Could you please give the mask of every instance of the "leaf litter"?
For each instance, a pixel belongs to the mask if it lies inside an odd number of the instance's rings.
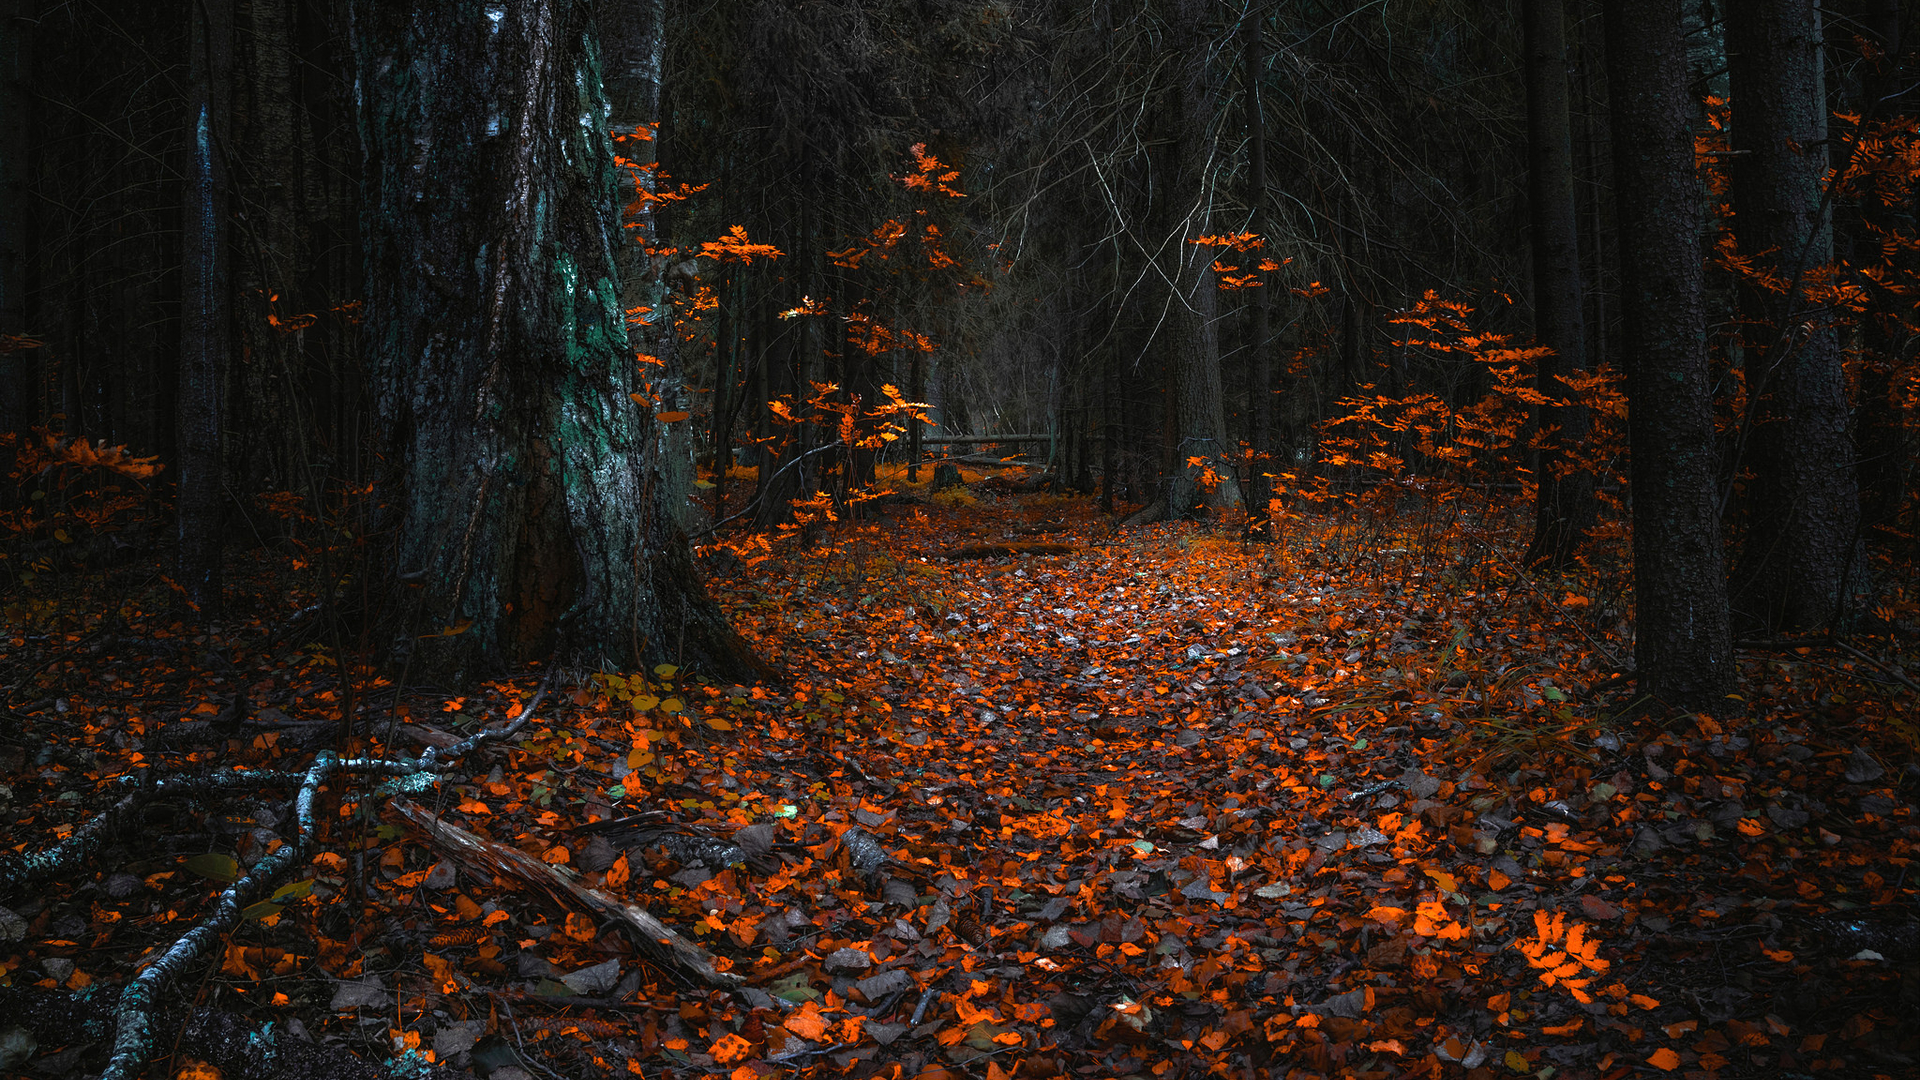
[[[369,788],[333,791],[318,855],[223,945],[193,1001],[377,1058],[412,1059],[493,1074],[943,1077],[1897,1075],[1913,1065],[1920,942],[1907,871],[1914,841],[1911,695],[1894,641],[1773,643],[1745,652],[1739,720],[1665,714],[1632,700],[1602,582],[1522,580],[1484,544],[1423,545],[1299,518],[1279,543],[1248,543],[1193,524],[1113,535],[1087,502],[1000,491],[919,504],[796,551],[712,548],[705,561],[739,629],[791,677],[784,686],[714,686],[671,667],[587,679],[550,719],[460,765],[413,810]],[[516,713],[535,682],[498,682],[464,698],[427,697],[258,625],[205,635],[127,607],[111,618],[13,636],[4,661],[17,699],[4,749],[6,844],[24,854],[68,837],[111,801],[109,778],[143,770],[292,768],[339,730],[346,703],[369,722],[355,749],[446,744]],[[285,843],[286,808],[267,798],[155,807],[81,875],[0,903],[1,994],[69,995],[122,984],[143,954],[166,946],[241,869]],[[704,975],[628,932],[642,915],[712,964]],[[54,1077],[83,1060],[43,1040],[24,1068]]]

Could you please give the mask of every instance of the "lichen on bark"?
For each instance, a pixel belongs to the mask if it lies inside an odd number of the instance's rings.
[[[572,662],[627,670],[665,660],[737,679],[752,673],[754,662],[704,591],[668,507],[675,498],[653,457],[646,388],[627,336],[614,248],[620,232],[616,179],[590,9],[553,0],[510,3],[497,20],[476,0],[445,0],[401,7],[363,0],[353,6],[360,120],[367,153],[368,336],[385,472],[379,492],[395,578],[404,583],[397,639],[415,671],[454,685],[556,653]]]

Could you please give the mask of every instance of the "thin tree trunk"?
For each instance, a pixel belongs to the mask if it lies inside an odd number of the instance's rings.
[[[648,381],[659,412],[692,411],[684,362],[674,336],[666,260],[647,256],[646,249],[663,245],[657,204],[643,199],[632,178],[650,194],[655,184],[661,140],[640,137],[663,119],[661,108],[667,19],[664,0],[603,0],[597,5],[605,88],[611,108],[606,122],[622,139],[616,152],[639,167],[637,173],[620,170],[620,202],[633,208],[631,227],[616,233],[615,256],[620,275],[623,308],[633,313],[629,323],[631,346],[648,358]],[[695,424],[687,423],[653,424],[652,437],[670,511],[683,531],[695,533],[706,524],[699,504],[690,498],[696,476]]]
[[[729,467],[731,463],[733,406],[733,385],[736,375],[734,361],[737,334],[734,328],[734,313],[740,302],[734,288],[735,273],[724,271],[717,291],[720,305],[716,322],[715,343],[715,376],[710,436],[713,459],[713,487],[711,515],[716,522],[723,517]]]
[[[0,121],[0,147],[8,148],[0,157],[0,339],[18,339],[28,336],[26,296],[27,268],[32,257],[29,236],[28,182],[29,112],[31,101],[33,0],[0,0]],[[35,386],[38,361],[34,350],[18,345],[11,347],[0,340],[0,432],[22,432],[37,419]]]
[[[1273,397],[1275,389],[1270,335],[1273,283],[1265,277],[1254,291],[1249,343],[1250,350],[1251,444],[1250,509],[1257,517],[1265,517],[1273,468]],[[1271,242],[1268,235],[1266,142],[1262,89],[1265,71],[1264,40],[1266,5],[1256,5],[1244,24],[1247,107],[1249,230]],[[1270,254],[1271,246],[1261,249]]]
[[[925,424],[917,419],[910,419],[908,423],[909,435],[909,458],[907,470],[908,483],[918,483],[923,444],[923,431]],[[916,349],[910,357],[910,400],[917,403],[925,401],[926,385],[924,355]]]
[[[1570,559],[1594,518],[1592,475],[1567,464],[1565,449],[1584,444],[1591,426],[1588,411],[1562,381],[1563,376],[1586,369],[1583,305],[1562,0],[1525,0],[1523,7],[1529,155],[1529,200],[1536,336],[1551,352],[1537,363],[1537,389],[1550,403],[1539,407],[1539,422],[1544,438],[1536,472],[1537,496],[1535,532],[1525,561],[1563,567]]]
[[[1218,332],[1218,290],[1212,269],[1213,249],[1195,242],[1212,232],[1215,85],[1210,70],[1209,4],[1202,0],[1178,0],[1173,21],[1183,35],[1174,97],[1176,133],[1171,183],[1162,197],[1177,216],[1171,238],[1179,248],[1170,255],[1170,272],[1176,290],[1164,330],[1172,360],[1174,438],[1166,495],[1165,516],[1181,518],[1199,505],[1220,514],[1243,510],[1244,499],[1236,477],[1234,448],[1227,434]]]
[[[1881,295],[1883,307],[1861,319],[1860,332],[1864,355],[1859,377],[1857,431],[1863,533],[1892,525],[1904,507],[1914,449],[1896,379],[1910,334],[1895,296]],[[1864,118],[1900,115],[1906,108],[1900,98],[1912,92],[1900,80],[1904,47],[1901,0],[1865,0],[1857,17],[1862,37],[1876,52],[1863,60],[1852,110]],[[1881,263],[1880,238],[1899,227],[1900,208],[1875,197],[1862,198],[1848,238],[1857,256],[1845,259],[1856,267]]]
[[[668,501],[674,495],[656,462],[650,415],[632,397],[643,389],[628,341],[615,248],[620,222],[598,55],[589,8],[563,0],[524,0],[503,6],[475,0],[438,0],[406,5],[356,0],[352,9],[361,128],[367,156],[368,354],[377,394],[378,441],[389,472],[381,479],[398,579],[419,589],[420,616],[404,628],[420,650],[413,669],[456,685],[554,652],[575,662],[626,670],[661,662],[692,665],[726,678],[745,675],[755,662],[702,588]]]
[[[306,427],[298,410],[297,361],[304,330],[294,328],[300,316],[322,306],[301,289],[308,261],[299,195],[300,124],[294,97],[292,37],[296,0],[250,0],[245,9],[247,23],[240,37],[242,79],[234,128],[239,173],[234,187],[243,212],[236,252],[238,338],[246,362],[236,365],[231,379],[230,426],[235,436],[226,471],[240,495],[293,487],[297,464],[306,457],[301,443]]]
[[[231,340],[231,273],[229,243],[229,194],[226,162],[232,30],[232,0],[189,0],[190,84],[187,100],[187,167],[182,223],[182,333],[177,422],[178,453],[177,564],[179,586],[200,621],[219,618],[222,592],[222,519],[221,386],[228,364]]]
[[[1758,629],[1809,629],[1829,624],[1843,610],[1849,573],[1857,578],[1858,505],[1845,376],[1830,311],[1809,296],[1808,282],[1833,259],[1832,229],[1821,205],[1827,164],[1825,94],[1819,17],[1812,0],[1742,0],[1725,8],[1735,151],[1730,172],[1735,237],[1758,269],[1776,279],[1770,288],[1748,278],[1741,283],[1741,310],[1750,335],[1745,349],[1749,413],[1745,462],[1755,474],[1746,496],[1746,533],[1739,559],[1733,603],[1743,622]]]
[[[1701,256],[1702,202],[1695,167],[1680,0],[1606,0],[1605,27],[1612,112],[1629,379],[1636,607],[1635,657],[1642,690],[1674,706],[1701,709],[1721,708],[1734,679],[1715,478],[1714,432],[1707,375]]]

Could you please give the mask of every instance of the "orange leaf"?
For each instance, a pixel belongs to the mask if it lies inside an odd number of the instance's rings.
[[[570,862],[570,853],[565,846],[556,845],[545,852],[541,857],[544,862],[556,865],[562,865]]]
[[[742,1059],[752,1052],[752,1044],[736,1033],[729,1033],[709,1047],[708,1052],[718,1064],[731,1064]]]
[[[1502,891],[1510,884],[1512,879],[1500,871],[1496,869],[1490,871],[1487,880],[1487,884],[1490,889],[1496,892]]]
[[[805,1039],[816,1041],[828,1030],[829,1024],[819,1013],[817,1004],[808,1001],[801,1009],[786,1018],[783,1025],[787,1030]]]
[[[609,868],[606,874],[605,883],[609,888],[617,888],[627,883],[630,879],[630,863],[627,855],[623,853]]]
[[[1672,1071],[1679,1066],[1680,1060],[1677,1054],[1670,1048],[1661,1048],[1650,1055],[1647,1062],[1664,1071]]]

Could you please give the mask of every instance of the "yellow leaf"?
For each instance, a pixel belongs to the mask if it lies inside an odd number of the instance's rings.
[[[715,730],[722,731],[729,731],[733,730],[733,726],[731,722],[721,717],[708,717],[706,720],[707,725]]]

